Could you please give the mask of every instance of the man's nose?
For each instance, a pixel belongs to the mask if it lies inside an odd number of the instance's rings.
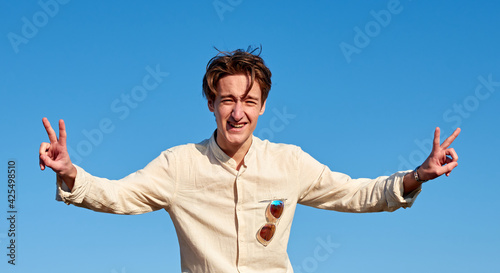
[[[232,116],[235,121],[240,121],[244,116],[243,106],[241,102],[239,101],[235,103],[234,106],[232,113]]]

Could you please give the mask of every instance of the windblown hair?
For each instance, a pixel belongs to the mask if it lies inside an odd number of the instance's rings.
[[[246,51],[240,49],[230,52],[219,51],[219,53],[208,62],[205,74],[203,80],[203,94],[205,98],[210,101],[214,101],[217,95],[217,89],[216,89],[218,81],[225,76],[232,75],[243,74],[251,77],[251,82],[246,92],[248,93],[251,89],[255,81],[259,84],[262,94],[262,104],[267,99],[271,86],[271,72],[265,64],[263,59],[259,56],[262,50],[261,48],[257,55],[253,53],[259,49],[258,47],[252,50],[250,46]]]

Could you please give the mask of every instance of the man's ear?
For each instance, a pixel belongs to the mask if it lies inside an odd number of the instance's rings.
[[[268,100],[264,101],[264,103],[263,103],[260,111],[259,114],[260,115],[264,114],[266,105],[266,101]]]
[[[210,112],[214,112],[215,108],[214,110],[214,104],[213,100],[209,100],[211,99],[207,100],[207,104]]]

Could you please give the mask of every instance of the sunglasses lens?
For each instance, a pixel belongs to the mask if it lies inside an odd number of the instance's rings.
[[[266,218],[268,222],[260,228],[257,234],[257,239],[262,245],[267,246],[272,239],[275,233],[276,229],[276,225],[279,219],[282,215],[284,208],[284,202],[281,200],[274,200],[267,206],[265,214]]]
[[[273,224],[267,224],[263,226],[260,231],[259,234],[262,239],[266,241],[270,241],[272,238],[275,232],[276,226]]]
[[[279,200],[275,200],[271,202],[270,207],[270,213],[277,219],[279,219],[281,216],[284,208],[284,204],[283,201]]]

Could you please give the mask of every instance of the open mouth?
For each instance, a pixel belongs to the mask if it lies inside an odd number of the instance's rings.
[[[247,123],[236,123],[238,124],[231,123],[227,123],[231,126],[230,127],[238,129],[239,128],[245,127],[243,126]]]

